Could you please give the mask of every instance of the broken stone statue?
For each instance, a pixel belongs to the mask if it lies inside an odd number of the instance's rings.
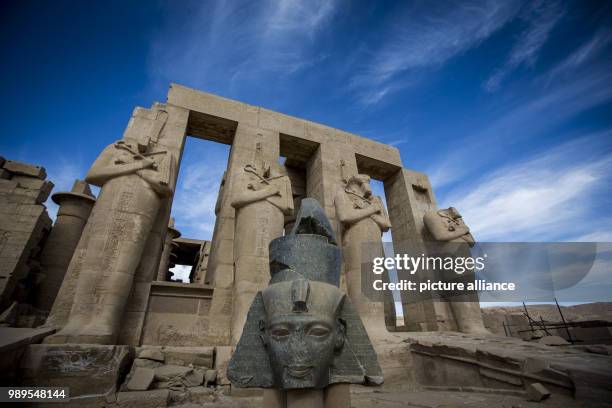
[[[382,372],[375,352],[357,312],[346,295],[339,289],[341,262],[341,251],[337,244],[332,228],[319,203],[315,199],[307,198],[302,201],[295,225],[290,234],[276,239],[270,243],[269,256],[271,278],[267,287],[257,293],[249,311],[242,334],[228,367],[228,377],[235,387],[255,387],[285,390],[323,389],[333,384],[349,383],[378,385],[383,382]],[[287,404],[291,400],[287,392]]]
[[[437,255],[442,256],[470,257],[470,247],[475,246],[475,240],[468,227],[463,220],[462,216],[456,208],[452,207],[446,209],[430,211],[424,215],[424,224],[435,241],[434,246]],[[477,291],[448,298],[449,303],[457,326],[457,330],[464,333],[479,334],[491,334],[484,326]],[[473,280],[474,274],[469,272],[461,276],[461,280]]]

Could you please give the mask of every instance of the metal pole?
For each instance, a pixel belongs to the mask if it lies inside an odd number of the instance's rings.
[[[529,324],[532,331],[533,333],[534,329],[531,318],[530,317],[528,311],[526,307],[525,302],[522,302],[525,312],[525,314],[528,319]]]
[[[559,312],[564,326],[565,327],[568,338],[571,344],[574,344],[572,337],[567,324],[564,318],[562,311],[556,298],[556,296],[554,299]]]

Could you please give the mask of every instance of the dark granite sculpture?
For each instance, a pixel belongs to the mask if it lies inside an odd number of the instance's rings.
[[[228,367],[228,376],[234,386],[286,389],[322,388],[335,383],[353,383],[379,386],[383,382],[382,372],[375,353],[360,318],[347,297],[339,288],[341,261],[341,252],[337,245],[332,228],[319,203],[313,199],[307,198],[302,201],[300,211],[291,234],[273,240],[270,245],[270,265],[271,279],[267,288],[257,293],[249,311],[242,335]]]

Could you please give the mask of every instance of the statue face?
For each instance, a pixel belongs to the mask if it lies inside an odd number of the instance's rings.
[[[321,388],[328,385],[330,366],[334,358],[334,352],[342,347],[344,341],[345,331],[344,324],[337,319],[304,314],[277,315],[270,319],[264,330],[264,341],[268,348],[272,368],[275,379],[275,383],[284,389],[303,388]]]

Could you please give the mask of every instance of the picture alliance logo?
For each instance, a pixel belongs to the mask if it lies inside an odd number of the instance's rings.
[[[422,254],[416,257],[410,256],[407,254],[398,254],[394,257],[374,257],[372,264],[372,272],[378,275],[382,274],[386,270],[407,271],[412,275],[419,271],[452,271],[460,275],[468,271],[482,271],[485,267],[485,262],[487,254],[477,257],[465,256],[467,257],[456,257],[426,256]]]

